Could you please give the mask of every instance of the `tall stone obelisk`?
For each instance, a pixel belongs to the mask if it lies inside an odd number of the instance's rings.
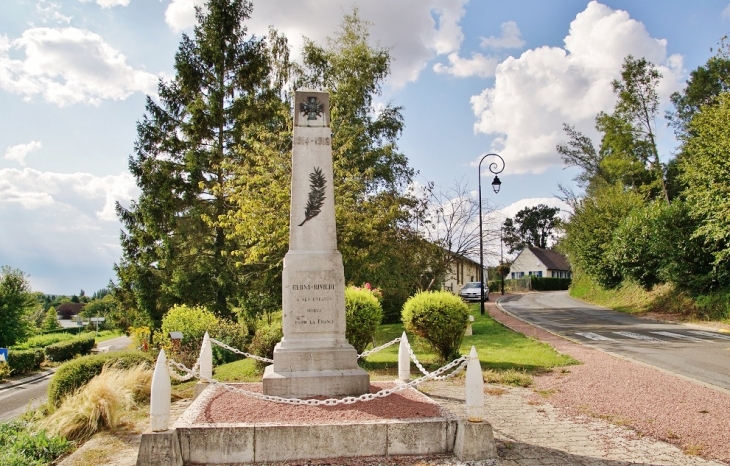
[[[325,91],[299,90],[295,94],[290,222],[290,246],[284,260],[283,277],[283,338],[274,349],[274,363],[266,368],[263,380],[264,394],[291,397],[360,395],[369,391],[369,375],[357,365],[357,351],[345,340],[345,326],[344,273],[341,255],[337,249],[334,200],[329,98]]]

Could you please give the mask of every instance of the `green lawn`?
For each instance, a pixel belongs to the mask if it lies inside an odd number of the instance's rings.
[[[461,354],[468,354],[472,345],[476,347],[483,370],[490,373],[509,372],[533,373],[579,363],[572,358],[556,351],[548,345],[510,330],[487,315],[480,315],[478,305],[474,304],[469,307],[476,320],[473,325],[473,335],[465,337],[461,346]],[[375,379],[392,379],[397,376],[397,368],[398,343],[366,358],[361,364],[371,375]],[[261,380],[262,372],[257,372],[253,360],[242,360],[215,367],[214,378],[223,381],[242,381],[257,382]],[[409,341],[418,359],[429,371],[438,368],[435,353],[431,351],[427,344],[409,335]],[[376,347],[401,336],[403,329],[403,324],[385,324],[380,326],[375,337]],[[412,377],[418,377],[418,370],[412,365]]]

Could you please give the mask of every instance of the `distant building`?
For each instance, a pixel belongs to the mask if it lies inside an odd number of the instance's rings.
[[[446,275],[443,286],[443,289],[457,294],[466,282],[479,282],[479,272],[480,264],[477,262],[464,256],[453,253],[453,260],[449,266],[449,270]]]
[[[564,256],[553,250],[534,247],[525,247],[518,255],[513,262],[510,268],[510,278],[514,279],[526,276],[532,276],[552,278],[572,278],[572,274],[570,265]]]

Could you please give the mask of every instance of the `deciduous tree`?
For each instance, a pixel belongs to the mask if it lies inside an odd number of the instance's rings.
[[[550,240],[553,238],[555,229],[560,220],[557,216],[561,209],[554,207],[549,207],[543,203],[537,206],[524,208],[517,213],[514,219],[509,218],[504,221],[503,228],[503,241],[509,247],[509,255],[520,250],[527,246],[533,246],[541,248],[547,248]]]
[[[23,271],[3,265],[0,269],[0,347],[8,347],[24,340],[30,335],[32,326],[29,320],[29,315],[37,305],[28,282],[27,276]]]

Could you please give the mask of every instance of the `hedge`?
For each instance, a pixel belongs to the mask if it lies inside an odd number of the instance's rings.
[[[8,364],[12,375],[19,375],[40,370],[41,364],[45,361],[45,356],[42,350],[38,349],[20,350],[11,350],[8,353]]]
[[[129,350],[85,356],[69,361],[58,368],[51,381],[48,390],[49,405],[57,407],[65,397],[86,384],[93,378],[100,373],[105,366],[112,366],[126,369],[144,363],[154,364],[154,359],[152,355],[136,350]]]
[[[62,341],[45,347],[44,350],[48,359],[55,362],[62,362],[74,358],[77,354],[84,355],[89,354],[95,345],[95,338],[93,334],[85,335],[72,340]]]
[[[13,345],[12,349],[23,350],[39,348],[43,348],[59,342],[71,340],[77,337],[69,333],[56,333],[52,334],[43,334],[32,337],[20,344]]]
[[[531,276],[531,286],[532,290],[537,291],[547,291],[568,290],[572,280],[569,278],[559,278],[543,277]]]

